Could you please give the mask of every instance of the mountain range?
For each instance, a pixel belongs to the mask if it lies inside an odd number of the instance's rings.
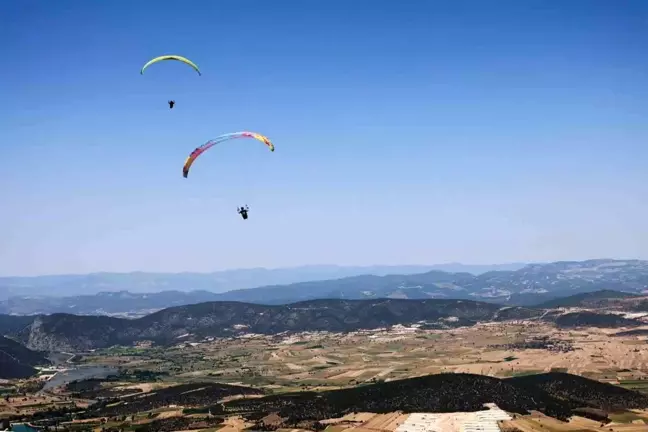
[[[373,329],[399,324],[421,323],[436,328],[449,328],[465,325],[472,325],[478,321],[498,321],[517,318],[522,319],[536,317],[542,314],[541,310],[499,306],[494,304],[464,300],[409,300],[393,299],[371,300],[350,300],[324,299],[281,305],[264,305],[236,302],[211,302],[168,308],[137,319],[129,319],[101,316],[87,316],[67,314],[40,315],[32,318],[31,324],[11,334],[32,349],[46,351],[79,351],[121,345],[130,345],[135,342],[147,340],[166,345],[186,341],[199,341],[207,337],[229,337],[249,333],[265,334],[270,335],[285,332],[319,331],[344,332],[362,329]]]
[[[185,280],[182,290],[153,293],[138,293],[131,291],[109,291],[93,294],[64,297],[16,296],[0,301],[0,313],[19,315],[62,313],[139,317],[167,307],[211,301],[235,301],[271,305],[326,298],[357,299],[399,298],[404,299],[470,299],[506,305],[529,306],[566,296],[602,290],[611,290],[639,294],[648,292],[648,261],[599,259],[595,260],[530,264],[514,270],[498,270],[475,274],[467,272],[450,272],[435,270],[413,274],[365,274],[334,279],[311,281],[234,290],[219,293],[194,289],[207,281],[208,275],[194,275]],[[110,288],[127,287],[126,279]],[[391,268],[372,268],[376,273],[385,272]],[[340,271],[359,271],[358,268],[344,268]],[[193,283],[191,277],[203,282]],[[176,282],[180,288],[180,278]],[[144,285],[137,285],[136,290]],[[415,270],[415,266],[407,269]]]
[[[315,280],[333,279],[361,275],[414,274],[435,270],[453,272],[466,272],[476,274],[497,270],[516,270],[526,265],[519,263],[492,265],[466,265],[457,263],[439,264],[440,265],[359,266],[317,265],[274,269],[258,268],[229,270],[207,273],[157,273],[143,272],[121,273],[94,273],[82,275],[59,275],[24,277],[0,277],[0,300],[15,296],[71,296],[93,294],[100,292],[130,291],[132,293],[148,293],[164,291],[190,291],[201,290],[218,293],[236,289],[252,288],[269,285],[287,284]]]
[[[10,335],[33,350],[75,352],[120,345],[127,346],[137,342],[152,341],[161,345],[170,345],[182,342],[199,342],[211,337],[234,337],[249,333],[272,335],[287,332],[317,331],[342,332],[383,328],[395,325],[416,325],[426,329],[445,329],[473,325],[479,322],[494,322],[512,320],[540,320],[554,323],[561,327],[591,326],[602,327],[635,327],[643,325],[642,321],[610,311],[564,311],[505,306],[470,300],[424,299],[420,300],[396,299],[352,300],[322,299],[282,305],[264,305],[236,302],[209,302],[168,308],[137,319],[130,319],[102,316],[60,314],[13,317],[22,322],[20,326],[11,322],[11,316],[0,316],[0,324],[5,323],[7,328],[0,327],[0,334]]]

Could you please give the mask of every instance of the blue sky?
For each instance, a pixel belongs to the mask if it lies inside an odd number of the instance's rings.
[[[648,258],[648,149],[648,1],[631,1],[491,1],[272,0],[166,1],[9,0],[0,2],[0,96],[0,275],[25,275],[103,271],[200,271],[259,266],[274,267],[321,263],[350,264],[485,263],[614,257]],[[181,177],[182,163],[191,150],[219,134],[247,129],[268,135],[277,147],[273,154],[255,140],[234,140],[211,149],[196,162],[188,179]],[[140,75],[139,68],[151,57],[168,53],[186,55],[200,66],[203,76],[176,62],[159,63]],[[250,219],[243,221],[235,212],[239,204],[250,204]],[[176,108],[168,110],[167,99],[176,99]]]

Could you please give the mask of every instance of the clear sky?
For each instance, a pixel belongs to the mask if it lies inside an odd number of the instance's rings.
[[[168,1],[3,0],[0,7],[0,275],[26,275],[107,271],[202,271],[259,266],[274,267],[308,264],[427,264],[447,262],[486,263],[615,257],[648,258],[648,1],[596,0],[545,1],[219,0]],[[213,148],[196,161],[187,180],[181,176],[182,163],[191,150],[219,134],[247,129],[268,135],[277,146],[274,154],[254,140],[235,140]],[[198,63],[203,75],[180,63],[164,62],[138,73],[145,61],[162,54],[183,54]],[[244,222],[235,211],[238,205],[250,204],[250,218]],[[172,111],[167,106],[169,98],[178,102]]]

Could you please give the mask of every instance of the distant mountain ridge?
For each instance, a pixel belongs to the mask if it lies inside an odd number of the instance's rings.
[[[84,315],[101,315],[131,317],[142,316],[169,307],[213,301],[218,300],[218,294],[206,291],[183,292],[179,291],[165,291],[158,293],[133,293],[126,291],[118,292],[101,292],[96,294],[67,297],[45,297],[41,296],[19,297],[13,297],[0,302],[0,314],[29,315],[60,313],[66,313]]]
[[[0,300],[15,296],[64,296],[91,295],[101,292],[111,292],[128,291],[132,293],[151,293],[163,291],[206,291],[218,293],[236,289],[253,288],[262,286],[286,284],[308,281],[340,278],[361,275],[413,274],[436,270],[452,272],[466,272],[477,274],[495,270],[514,270],[522,267],[526,264],[519,263],[488,265],[466,265],[458,263],[431,265],[395,265],[353,266],[319,265],[272,269],[261,268],[237,269],[206,273],[187,272],[175,273],[134,272],[128,273],[101,273],[23,277],[0,277]]]
[[[34,314],[64,313],[123,316],[141,316],[168,307],[210,301],[236,301],[261,304],[285,304],[301,301],[327,298],[352,299],[402,298],[409,299],[471,299],[508,305],[529,306],[571,295],[603,290],[611,290],[638,294],[648,290],[648,261],[600,259],[596,260],[531,264],[516,270],[491,271],[477,275],[466,272],[452,273],[436,270],[415,274],[360,275],[334,279],[299,282],[291,284],[275,285],[217,293],[206,291],[165,291],[160,293],[104,292],[98,294],[60,298],[40,297],[14,297],[0,302],[0,313],[25,315]]]
[[[333,299],[321,299],[282,305],[264,305],[236,302],[209,302],[168,308],[137,319],[128,319],[104,316],[89,316],[65,314],[40,315],[20,318],[32,320],[24,327],[12,327],[12,332],[0,327],[0,332],[14,336],[33,350],[74,352],[120,345],[130,345],[137,342],[150,341],[163,345],[194,341],[202,341],[209,337],[234,337],[249,333],[271,335],[309,331],[345,332],[383,328],[398,325],[415,325],[425,329],[445,329],[474,325],[480,322],[498,322],[512,320],[540,320],[554,323],[561,327],[587,326],[606,327],[633,327],[644,325],[641,321],[624,317],[616,313],[546,311],[542,309],[506,306],[469,300],[422,299],[418,300],[398,299],[347,300]],[[0,316],[0,322],[11,323],[9,321]]]
[[[648,261],[600,259],[596,260],[560,262],[544,264],[531,264],[514,271],[493,271],[475,275],[468,273],[450,273],[439,271],[410,275],[360,276],[334,280],[295,283],[290,285],[231,291],[220,295],[218,300],[232,300],[271,304],[278,304],[317,298],[340,298],[355,299],[378,298],[405,298],[414,299],[437,298],[472,299],[514,305],[531,305],[559,297],[604,289],[640,293],[648,290]]]

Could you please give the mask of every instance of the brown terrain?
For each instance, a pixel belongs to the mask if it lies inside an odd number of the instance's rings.
[[[561,330],[550,324],[535,322],[509,322],[446,330],[425,330],[397,326],[389,330],[364,331],[347,334],[317,333],[277,336],[247,335],[241,338],[217,339],[203,343],[180,344],[168,349],[150,347],[118,348],[82,354],[81,362],[88,364],[115,364],[126,370],[148,370],[162,374],[153,382],[104,382],[100,388],[124,391],[124,395],[137,393],[144,394],[177,384],[208,381],[257,387],[273,393],[301,390],[327,390],[380,381],[387,381],[445,372],[463,372],[503,377],[553,371],[567,372],[639,390],[648,390],[648,347],[645,336],[611,336],[626,329],[579,328],[572,330]],[[575,416],[567,423],[536,413],[499,422],[500,430],[545,431],[648,431],[648,412],[636,410],[610,416],[612,422],[602,426],[600,422]],[[0,411],[4,415],[29,415],[50,407],[85,406],[92,401],[62,391],[50,394],[11,396],[0,400]],[[392,414],[357,413],[324,422],[332,432],[350,431],[367,432],[392,431],[407,432],[415,430],[402,426],[410,415],[397,412]],[[168,406],[135,415],[129,421],[135,424],[183,416],[183,406]],[[437,427],[459,431],[467,420],[458,413],[435,416]],[[96,430],[120,424],[121,419],[96,419],[74,420],[60,426],[89,425]],[[238,417],[229,417],[218,427],[229,432],[240,430],[253,425]],[[192,414],[198,425],[206,415]],[[539,348],[528,348],[529,342],[541,343]],[[242,396],[229,396],[220,402],[237,399]],[[212,426],[198,430],[215,430]]]

